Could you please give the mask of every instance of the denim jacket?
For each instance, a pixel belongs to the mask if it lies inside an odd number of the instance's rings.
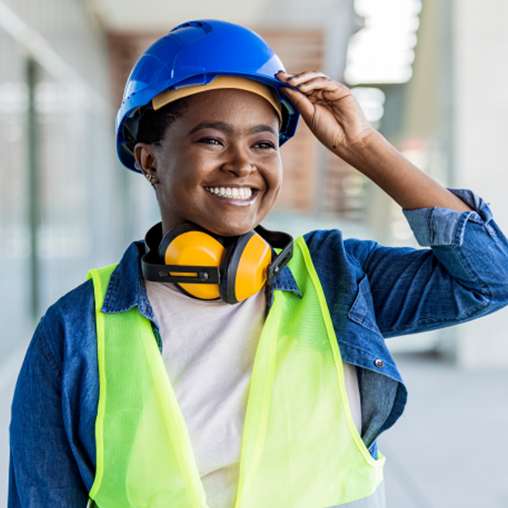
[[[495,311],[508,304],[508,241],[492,219],[491,211],[481,198],[468,190],[452,190],[475,211],[464,212],[438,208],[404,211],[419,244],[432,249],[388,248],[371,241],[344,240],[339,230],[313,231],[304,237],[324,291],[343,361],[357,366],[361,397],[363,440],[373,456],[377,458],[376,438],[400,417],[406,404],[407,392],[394,362],[384,342],[385,338],[421,332],[468,321]],[[51,508],[85,507],[94,478],[96,456],[94,428],[99,391],[93,288],[90,280],[63,297],[47,311],[36,329],[18,379],[12,408],[9,507]],[[137,306],[141,314],[151,321],[155,336],[160,343],[157,321],[149,302],[140,269],[140,256],[145,251],[142,241],[131,244],[111,277],[102,310],[106,313],[120,313]],[[302,296],[290,271],[286,266],[267,292],[267,308],[269,313],[274,291],[290,291]]]

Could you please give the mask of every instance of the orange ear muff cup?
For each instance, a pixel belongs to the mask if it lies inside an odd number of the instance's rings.
[[[224,246],[215,238],[209,234],[201,231],[194,230],[181,233],[169,239],[169,243],[162,254],[165,263],[171,265],[220,266],[224,253]],[[216,284],[181,284],[175,284],[190,295],[200,299],[211,300],[220,298],[219,286]],[[169,272],[173,275],[183,275],[174,273]]]
[[[220,286],[221,298],[228,303],[236,303],[245,299],[255,294],[262,288],[266,281],[267,275],[267,268],[272,259],[272,253],[270,245],[256,232],[252,231],[237,238],[233,244],[229,244],[221,266],[221,272],[224,276]]]
[[[272,252],[269,244],[256,233],[249,240],[242,253],[238,266],[235,281],[235,297],[237,301],[243,300],[257,293],[265,284],[267,277],[267,268],[272,260]]]

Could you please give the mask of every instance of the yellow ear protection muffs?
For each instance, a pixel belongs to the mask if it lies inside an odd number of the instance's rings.
[[[274,279],[292,257],[293,238],[286,233],[269,231],[261,226],[243,235],[232,237],[223,237],[214,234],[194,224],[186,223],[171,230],[162,238],[162,224],[158,223],[146,233],[145,242],[147,250],[141,259],[143,278],[151,281],[172,282],[184,293],[195,298],[206,300],[220,299],[231,304],[237,303],[257,293],[265,283],[271,285]],[[282,250],[279,255],[274,254],[273,248]]]

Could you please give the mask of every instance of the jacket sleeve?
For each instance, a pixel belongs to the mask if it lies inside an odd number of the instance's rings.
[[[10,471],[8,508],[46,508],[50,506],[55,508],[86,507],[88,495],[72,452],[64,425],[61,388],[62,374],[57,361],[49,346],[43,318],[36,331],[28,350],[18,378],[13,401],[10,431]]]
[[[404,213],[420,246],[432,249],[390,248],[374,244],[363,264],[363,268],[368,278],[378,325],[383,336],[388,337],[421,332],[465,322],[488,314],[508,305],[508,241],[494,221],[490,209],[482,199],[471,191],[450,189],[475,211],[461,212],[437,207],[427,209],[405,210]]]

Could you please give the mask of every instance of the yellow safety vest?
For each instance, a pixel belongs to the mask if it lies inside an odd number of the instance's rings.
[[[303,297],[290,292],[277,291],[261,335],[254,362],[241,447],[240,472],[235,508],[328,508],[337,506],[379,508],[384,506],[383,476],[382,469],[384,458],[376,461],[370,456],[353,422],[346,393],[343,366],[334,330],[321,286],[304,240],[300,237],[295,241],[294,255],[289,265]],[[100,311],[114,265],[103,269],[90,271],[95,292],[100,390],[96,428],[97,465],[95,480],[88,497],[100,508],[207,508],[206,496],[198,471],[186,425],[170,382],[149,321],[135,308],[116,314],[104,314]]]

